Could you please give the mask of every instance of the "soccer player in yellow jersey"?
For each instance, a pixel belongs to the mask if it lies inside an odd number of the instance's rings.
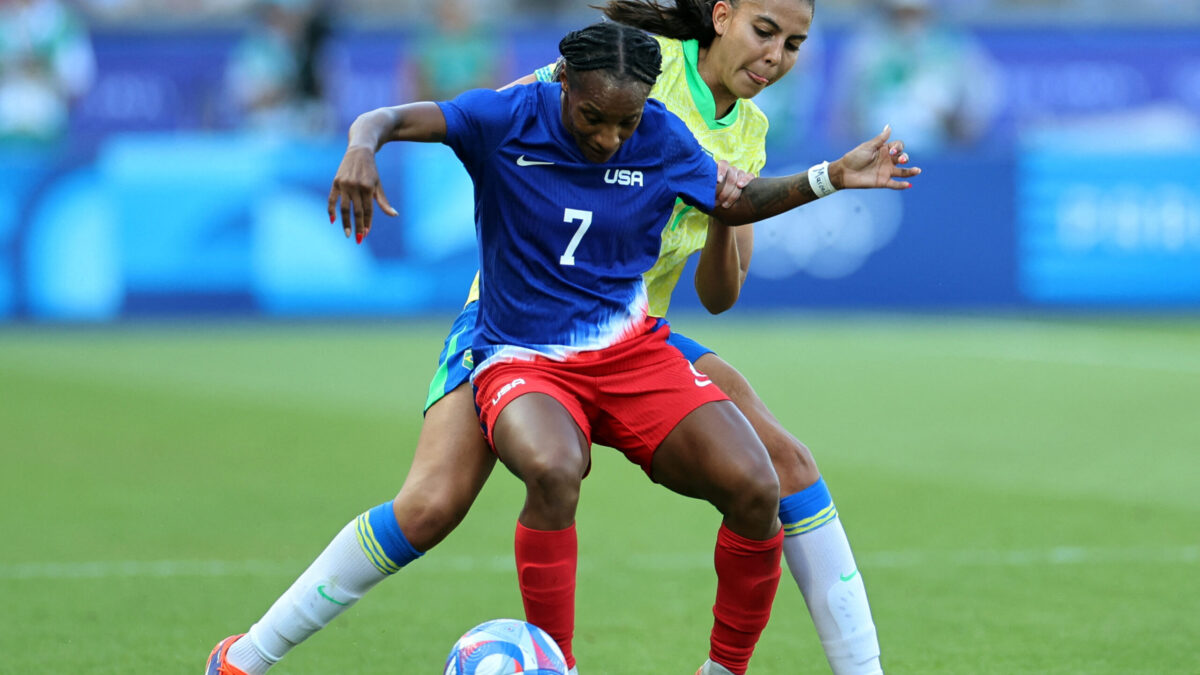
[[[447,338],[426,406],[425,419],[410,470],[397,497],[354,518],[245,636],[231,636],[217,645],[209,659],[207,675],[259,675],[382,581],[437,544],[462,521],[497,460],[480,432],[469,376],[473,366],[470,346],[474,329],[473,293]],[[656,33],[663,53],[662,73],[650,94],[683,120],[714,158],[756,175],[765,162],[766,117],[749,99],[789,72],[811,26],[815,0],[676,0],[668,6],[642,0],[612,0],[602,9],[609,18]],[[807,604],[833,672],[837,675],[880,673],[879,647],[863,583],[831,497],[808,449],[779,424],[739,371],[702,346],[673,332],[672,344],[734,401],[769,450],[781,487],[780,517],[785,531],[784,556]],[[716,314],[735,304],[749,264],[753,243],[753,226],[729,227],[679,203],[664,227],[659,262],[645,276],[651,315],[663,316],[687,258],[700,250],[694,286],[705,307]],[[844,188],[907,188],[919,169],[896,168],[908,161],[901,142],[888,140],[889,129],[839,159],[810,168],[798,201],[789,193],[790,204],[800,204]],[[354,206],[358,237],[369,232],[371,192],[385,213],[396,215],[379,188],[373,160],[351,163],[349,149],[338,177],[355,172],[367,176],[367,200]],[[380,147],[387,142],[394,122],[385,109],[362,115],[357,122]],[[551,79],[550,66],[513,84]],[[729,671],[710,661],[701,669],[704,675],[723,675]],[[734,172],[741,187],[748,176]],[[351,221],[343,215],[347,235]]]

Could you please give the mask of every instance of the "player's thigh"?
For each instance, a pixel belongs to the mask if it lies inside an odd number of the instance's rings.
[[[394,502],[397,518],[413,545],[424,551],[440,540],[462,520],[495,466],[495,458],[480,429],[474,406],[473,393],[469,384],[463,384],[444,396],[427,411],[409,472],[401,489]]]
[[[496,417],[492,437],[496,453],[508,468],[518,477],[526,481],[580,481],[587,470],[590,459],[590,447],[586,436],[566,406],[548,393],[532,392],[517,397],[505,406]]]
[[[810,450],[786,429],[771,412],[744,376],[737,369],[710,351],[697,359],[694,364],[697,369],[707,375],[733,402],[748,420],[756,433],[767,449],[780,480],[783,493],[788,494],[798,491],[816,482],[819,474]]]
[[[736,513],[745,516],[744,520],[759,525],[772,521],[772,515],[778,508],[778,481],[768,454],[751,426],[730,401],[719,401],[702,405],[690,413],[674,428],[655,452],[652,462],[652,476],[655,481],[681,494],[706,500],[712,503],[728,517]]]

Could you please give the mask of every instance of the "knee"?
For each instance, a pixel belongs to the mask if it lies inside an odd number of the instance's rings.
[[[578,501],[583,470],[576,461],[565,453],[545,453],[521,462],[520,476],[525,484],[528,499],[531,504],[543,507],[551,507],[556,509],[569,507],[572,512]]]
[[[773,471],[744,472],[735,483],[735,488],[731,495],[726,516],[735,519],[745,527],[756,530],[762,528],[771,529],[777,518],[780,495],[780,483]]]
[[[812,454],[808,447],[779,425],[775,424],[763,431],[760,437],[767,449],[779,480],[781,490],[785,494],[792,494],[810,486],[818,480],[820,474]]]
[[[414,497],[402,490],[393,501],[393,509],[401,530],[412,545],[424,553],[442,541],[462,521],[469,509],[472,501],[471,497],[462,495],[453,490],[429,491]]]

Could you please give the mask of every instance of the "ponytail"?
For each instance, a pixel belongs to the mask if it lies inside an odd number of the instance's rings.
[[[681,40],[697,40],[701,48],[707,48],[716,36],[712,21],[713,8],[718,0],[672,0],[674,6],[660,4],[658,0],[609,0],[605,5],[592,7],[600,10],[608,19],[644,30],[664,37]],[[739,0],[724,0],[732,7],[737,7]],[[815,6],[815,0],[803,0],[811,7]]]
[[[644,30],[664,37],[682,40],[698,40],[701,47],[708,47],[716,36],[712,22],[712,13],[716,0],[674,0],[674,6],[662,5],[656,0],[609,0],[605,5],[598,7],[608,19]],[[732,5],[736,5],[738,0],[726,0]]]

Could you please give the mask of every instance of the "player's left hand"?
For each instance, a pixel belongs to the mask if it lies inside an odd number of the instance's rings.
[[[890,141],[891,128],[889,124],[878,136],[863,143],[829,165],[829,177],[837,189],[852,188],[874,188],[907,189],[912,187],[912,183],[900,178],[911,178],[921,173],[921,168],[900,166],[908,163],[909,157],[904,148],[904,142],[900,140]]]
[[[729,208],[740,199],[742,190],[754,179],[755,175],[732,166],[725,159],[717,162],[718,169],[717,180],[716,203],[725,208]]]

